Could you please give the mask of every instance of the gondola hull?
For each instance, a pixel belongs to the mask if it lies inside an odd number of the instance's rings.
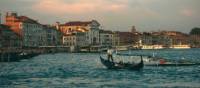
[[[142,58],[141,57],[141,62],[137,64],[124,63],[122,64],[114,62],[112,62],[103,58],[100,56],[101,63],[107,68],[110,69],[123,69],[136,70],[141,70],[144,66]]]

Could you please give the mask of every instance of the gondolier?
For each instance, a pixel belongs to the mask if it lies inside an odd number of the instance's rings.
[[[107,54],[108,60],[113,62],[113,58],[112,53],[113,55],[113,49],[111,47],[107,50]]]
[[[106,67],[109,69],[125,69],[134,70],[138,70],[142,69],[144,65],[143,62],[142,55],[141,57],[141,61],[138,63],[125,63],[111,62],[110,60],[104,59],[104,58],[100,56],[101,63]]]

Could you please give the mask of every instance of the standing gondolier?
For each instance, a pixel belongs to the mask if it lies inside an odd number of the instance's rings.
[[[108,60],[113,62],[113,54],[112,56],[113,52],[113,49],[110,47],[107,51]]]

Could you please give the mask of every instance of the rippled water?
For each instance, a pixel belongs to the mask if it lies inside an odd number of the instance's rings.
[[[31,59],[18,62],[4,63],[0,63],[0,88],[47,88],[45,87],[52,88],[67,88],[78,87],[82,88],[84,87],[88,88],[105,87],[112,87],[117,88],[115,87],[126,88],[132,88],[132,87],[136,88],[159,87],[200,87],[200,66],[178,67],[147,67],[146,65],[142,71],[117,70],[108,70],[100,63],[99,58],[99,54],[89,53],[83,53],[79,54],[75,53],[61,53],[57,54],[40,55]],[[190,49],[188,50],[143,50],[127,52],[125,53],[139,53],[152,54],[153,52],[160,56],[171,59],[179,59],[184,57],[185,59],[198,60],[200,59],[200,49]]]

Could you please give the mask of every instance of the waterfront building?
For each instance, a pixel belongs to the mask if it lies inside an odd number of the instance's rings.
[[[22,41],[20,36],[16,33],[11,30],[10,27],[2,24],[0,24],[0,48],[20,48],[21,47],[21,43]]]
[[[48,46],[57,46],[62,44],[62,33],[56,29],[56,27],[48,25],[43,25],[43,29],[47,32],[45,33],[46,35],[46,41],[45,39],[46,43],[45,45]]]
[[[125,45],[133,45],[134,41],[134,34],[130,32],[121,32],[118,31],[114,33],[119,37],[119,44],[120,46]]]
[[[190,44],[189,35],[187,34],[175,31],[163,31],[162,34],[170,38],[171,40],[170,41],[171,45],[189,45]]]
[[[69,34],[65,34],[63,37],[63,45],[69,47],[73,48],[70,50],[72,51],[77,50],[81,48],[82,47],[86,47],[87,46],[87,42],[84,40],[86,40],[86,36],[84,32],[77,32],[75,33]]]
[[[91,20],[93,21],[86,21],[82,22],[80,21],[76,21],[68,22],[64,24],[59,24],[59,27],[56,28],[60,28],[57,30],[60,30],[62,33],[67,35],[70,34],[74,33],[78,31],[79,33],[79,31],[85,33],[86,38],[85,41],[86,41],[88,46],[92,46],[99,45],[99,28],[100,24],[95,20]]]
[[[153,37],[151,33],[145,32],[144,32],[141,37],[141,45],[153,45],[153,43],[152,40],[153,42]]]
[[[113,40],[112,38],[113,41],[112,42],[113,46],[119,46],[120,44],[120,39],[118,33],[114,32],[113,33]]]
[[[26,16],[18,16],[17,13],[12,13],[14,12],[9,13],[9,11],[6,15],[5,20],[5,25],[6,25],[10,26],[13,31],[22,37],[23,42],[22,46],[27,47],[37,47],[45,45],[45,40],[46,38],[45,33],[46,33],[44,29],[43,31],[43,26],[35,20],[32,19]]]
[[[200,48],[200,35],[190,35],[189,41],[190,40],[191,47],[198,48]]]
[[[113,32],[111,31],[104,30],[100,30],[100,43],[101,47],[108,47],[106,48],[111,47],[114,45],[113,42]]]
[[[131,32],[133,33],[137,33],[135,26],[132,26]]]
[[[134,38],[136,38],[132,32],[121,32],[117,31],[113,33],[113,45],[116,49],[117,50],[127,50],[134,47],[134,45],[136,42],[135,41],[136,39]]]
[[[145,45],[165,45],[163,46],[169,45],[170,41],[169,37],[165,35],[160,32],[155,32],[147,33],[149,32],[144,32],[142,35],[142,44]]]
[[[144,32],[142,35],[142,45],[153,47],[155,47],[151,45],[161,45],[166,48],[170,48],[174,46],[175,44],[175,46],[177,45],[181,46],[179,45],[189,45],[189,41],[188,37],[189,39],[188,35],[180,32],[172,31],[162,31],[160,32]]]
[[[136,30],[135,26],[132,26],[131,30],[131,34],[132,33],[134,38],[133,39],[133,48],[139,48],[139,47],[141,44],[141,36],[142,34]]]

